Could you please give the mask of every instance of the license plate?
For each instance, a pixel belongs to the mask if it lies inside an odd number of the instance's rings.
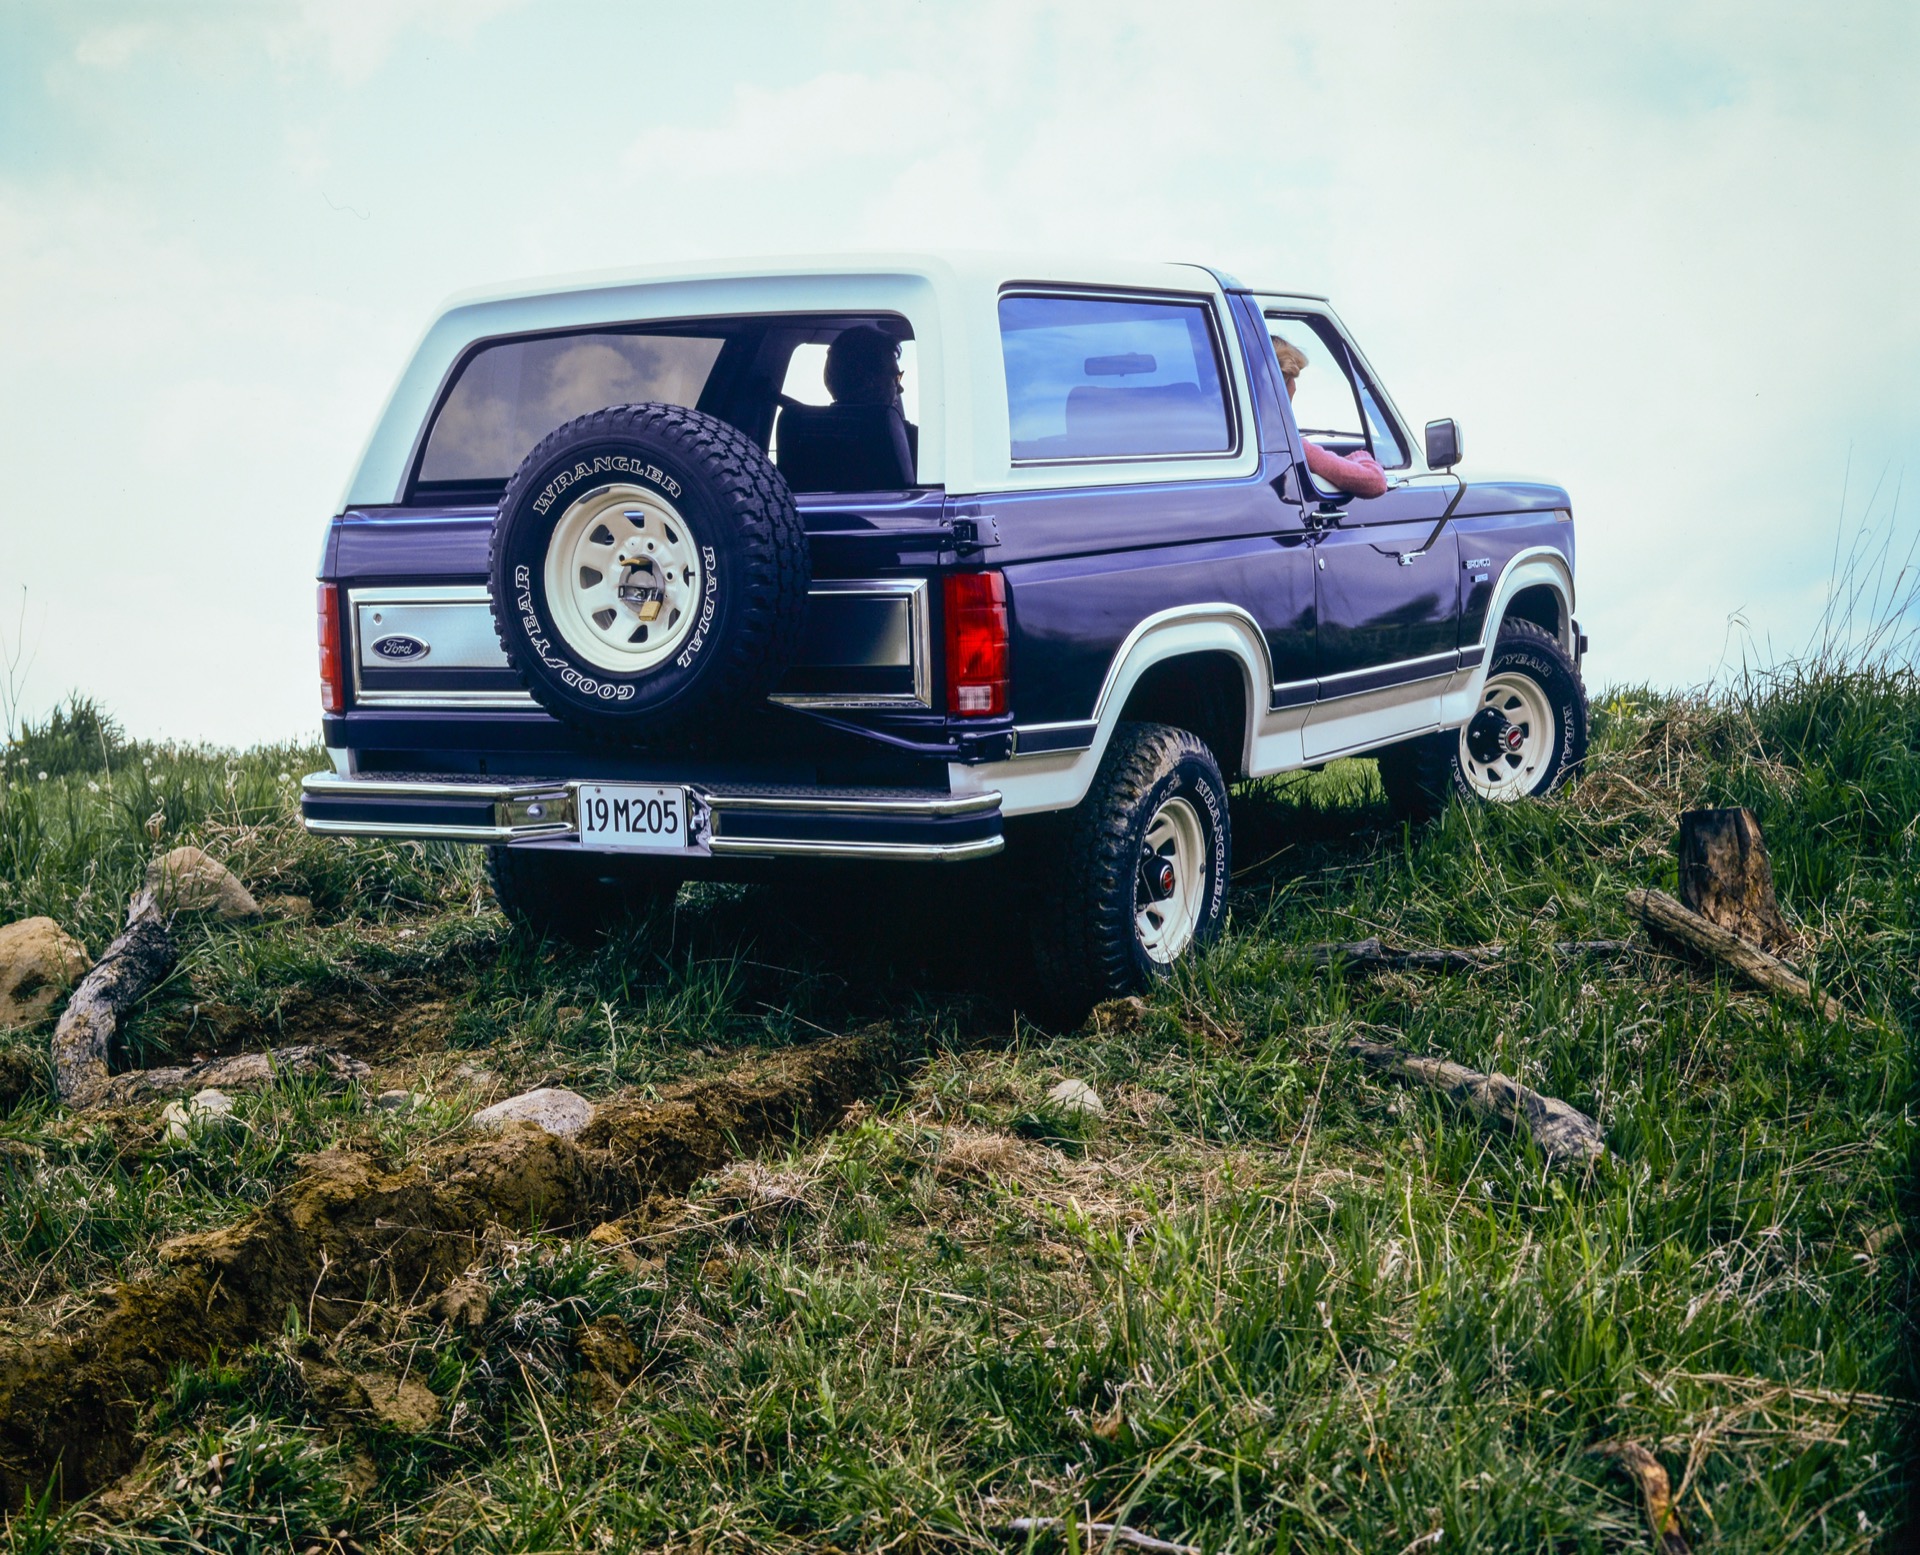
[[[688,793],[683,787],[616,784],[581,784],[578,790],[576,807],[580,844],[600,851],[680,852],[688,849]]]

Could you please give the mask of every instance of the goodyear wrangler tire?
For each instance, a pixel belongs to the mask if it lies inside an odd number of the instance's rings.
[[[1450,797],[1477,803],[1496,803],[1546,795],[1569,779],[1587,756],[1590,712],[1578,665],[1556,637],[1528,620],[1510,620],[1502,625],[1487,669],[1479,708],[1468,725],[1390,747],[1377,753],[1382,785],[1396,813],[1419,822],[1439,814]]]
[[[1170,972],[1173,965],[1216,936],[1224,922],[1232,856],[1227,786],[1209,746],[1187,730],[1156,723],[1118,724],[1084,800],[1062,820],[1065,828],[1040,860],[1031,920],[1037,983],[1030,1003],[1037,1019],[1058,1029],[1077,1025],[1096,1002],[1144,988]]]
[[[496,630],[506,655],[531,695],[556,717],[598,736],[638,740],[682,727],[692,718],[762,701],[791,661],[801,629],[809,577],[807,540],[790,491],[758,446],[730,424],[681,406],[645,404],[609,407],[560,426],[529,453],[503,493],[494,523],[490,555],[491,601]]]

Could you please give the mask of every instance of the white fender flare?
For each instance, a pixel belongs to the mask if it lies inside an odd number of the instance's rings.
[[[1244,718],[1237,760],[1243,768],[1250,760],[1256,731],[1269,706],[1273,681],[1266,641],[1253,617],[1242,607],[1222,602],[1175,607],[1146,617],[1133,628],[1114,655],[1090,720],[1072,725],[1022,726],[1030,745],[1040,733],[1070,733],[1076,745],[1090,736],[1090,743],[1079,748],[1021,755],[1017,744],[1015,759],[978,766],[951,765],[949,769],[954,793],[998,790],[1003,796],[1002,812],[1011,815],[1070,808],[1084,798],[1128,699],[1145,674],[1161,663],[1198,654],[1224,653],[1238,664],[1243,678]]]
[[[1482,656],[1470,672],[1462,671],[1442,698],[1441,727],[1460,727],[1472,717],[1480,702],[1493,648],[1513,598],[1524,589],[1544,585],[1552,590],[1560,602],[1560,639],[1569,654],[1577,654],[1576,632],[1573,623],[1575,594],[1571,568],[1564,553],[1551,546],[1536,546],[1518,552],[1505,564],[1486,614],[1480,645]]]

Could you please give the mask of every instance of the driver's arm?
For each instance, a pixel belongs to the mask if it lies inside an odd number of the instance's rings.
[[[1371,455],[1363,451],[1344,457],[1326,450],[1309,439],[1303,439],[1308,468],[1316,478],[1339,491],[1362,497],[1376,497],[1386,493],[1388,482],[1384,470]]]

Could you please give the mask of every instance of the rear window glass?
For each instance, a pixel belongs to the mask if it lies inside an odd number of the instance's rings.
[[[724,342],[722,337],[677,334],[591,333],[507,341],[481,350],[466,363],[442,408],[428,440],[418,477],[422,482],[505,482],[536,442],[566,421],[610,405],[650,401],[695,406]]]
[[[1000,299],[999,313],[1009,401],[1012,458],[1024,461],[1148,457],[1229,452],[1234,443],[1208,307],[1197,303],[1015,295]]]

